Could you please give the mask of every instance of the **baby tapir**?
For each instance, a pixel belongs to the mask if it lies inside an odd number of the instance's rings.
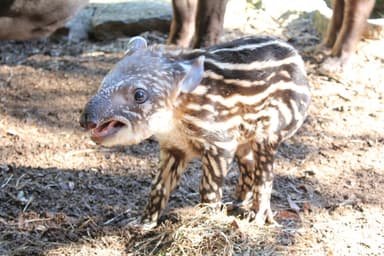
[[[156,225],[158,219],[186,166],[191,159],[198,157],[202,158],[203,174],[199,190],[202,203],[217,203],[221,202],[223,182],[232,161],[235,157],[239,165],[240,173],[236,194],[240,207],[249,209],[258,225],[273,221],[270,201],[272,186],[274,156],[279,145],[283,140],[294,134],[304,121],[310,100],[310,93],[302,59],[294,48],[283,41],[268,37],[251,37],[240,39],[205,49],[184,50],[162,45],[147,47],[147,42],[142,37],[136,37],[131,40],[125,56],[105,77],[98,92],[86,105],[80,120],[82,126],[90,129],[91,137],[95,142],[106,146],[135,144],[153,135],[157,138],[160,144],[160,169],[153,182],[149,201],[142,220],[145,227],[150,228]]]

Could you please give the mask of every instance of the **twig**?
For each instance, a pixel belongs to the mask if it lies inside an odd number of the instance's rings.
[[[155,246],[149,254],[149,255],[153,255],[153,254],[155,251],[159,246],[164,239],[166,235],[167,234],[163,234],[156,244]]]
[[[13,177],[13,173],[10,177],[8,177],[6,181],[1,185],[0,189],[2,189],[6,187]]]
[[[39,219],[33,219],[23,221],[26,223],[38,222],[43,221],[49,221],[53,219],[54,218],[43,218]]]
[[[53,219],[54,218],[44,218],[40,219],[36,219],[24,220],[23,222],[27,224],[29,223],[38,222],[49,221]],[[5,222],[3,223],[9,226],[17,226],[20,224],[18,223],[10,223],[12,224],[6,223]]]
[[[24,186],[19,187],[20,184],[19,184],[21,180],[25,175],[26,174],[22,174],[16,181],[15,187],[18,191],[19,190]]]
[[[300,211],[300,207],[293,201],[289,195],[288,194],[287,199],[288,203],[290,208],[296,212],[298,214]]]
[[[24,208],[23,207],[23,212],[25,212],[31,203],[34,199],[34,196],[30,196]]]
[[[108,225],[113,222],[114,222],[118,219],[122,218],[123,217],[128,213],[131,211],[128,208],[127,210],[120,214],[104,222],[103,225]]]

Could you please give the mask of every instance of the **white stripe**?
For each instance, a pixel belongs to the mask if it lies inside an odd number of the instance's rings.
[[[277,100],[273,100],[275,101],[272,101],[272,105],[275,105],[282,115],[287,125],[288,124],[293,120],[292,110],[283,102]]]
[[[220,177],[221,175],[220,167],[217,162],[216,159],[212,158],[209,154],[207,157],[208,157],[210,164],[214,173],[215,177]]]
[[[295,101],[291,99],[290,102],[292,106],[292,110],[293,114],[294,115],[296,120],[302,120],[303,118],[302,112],[301,114],[298,108],[297,103],[296,101],[295,103]]]
[[[225,121],[212,122],[211,120],[203,120],[191,115],[183,115],[183,119],[190,123],[191,123],[203,129],[218,133],[222,131],[227,131],[227,130],[243,124],[245,129],[250,131],[254,130],[255,126],[251,124],[246,123],[245,121],[251,121],[256,120],[263,116],[269,116],[269,110],[260,110],[255,108],[253,113],[247,113],[242,116],[236,115],[229,119]],[[263,108],[264,106],[260,107]]]
[[[207,200],[211,201],[215,199],[216,199],[216,194],[213,192],[206,194],[206,196]]]
[[[260,119],[262,117],[269,117],[270,115],[271,108],[268,108],[260,111],[256,111],[252,113],[247,113],[243,115],[244,120],[249,121],[254,121]]]
[[[169,180],[171,179],[167,176],[171,175],[171,169],[173,165],[175,162],[175,158],[171,156],[170,156],[167,163],[166,162],[166,166],[160,174],[162,175],[162,180]],[[165,184],[167,188],[170,184]]]
[[[210,112],[215,115],[219,114],[218,113],[214,107],[215,106],[213,106],[209,104],[200,105],[195,103],[187,103],[189,104],[184,107],[190,110],[199,111],[205,110]]]
[[[288,71],[284,70],[282,70],[277,73],[281,76],[283,76],[287,78],[291,79],[291,75]]]
[[[202,110],[202,106],[198,104],[194,103],[187,103],[189,104],[184,107],[190,110],[200,111]]]
[[[199,85],[196,89],[191,92],[191,94],[198,95],[205,95],[207,93],[208,89],[208,87],[204,85]]]
[[[207,94],[206,97],[212,101],[217,102],[229,108],[234,107],[237,103],[241,103],[245,105],[253,105],[256,103],[260,102],[265,98],[270,96],[274,92],[278,90],[291,90],[297,93],[308,95],[310,90],[305,86],[299,86],[292,82],[289,83],[281,81],[272,85],[262,92],[258,94],[250,96],[246,96],[238,94],[235,94],[229,97],[225,97],[218,95]]]
[[[236,141],[232,140],[231,141],[227,141],[223,142],[219,141],[214,142],[214,145],[220,148],[224,149],[228,151],[235,151],[236,148],[238,144],[237,145]]]
[[[271,134],[275,134],[278,130],[280,122],[279,121],[279,110],[277,109],[269,109],[270,123],[269,127],[269,131],[270,135],[268,136],[271,136]]]
[[[206,130],[213,131],[211,132],[225,131],[238,125],[242,122],[242,117],[240,116],[235,116],[228,120],[224,122],[215,122],[202,120],[193,116],[187,115],[183,115],[183,119],[190,123]]]
[[[263,80],[258,81],[254,81],[235,79],[225,79],[224,76],[220,75],[216,73],[211,70],[207,70],[206,72],[205,70],[204,76],[205,78],[209,78],[222,81],[225,83],[230,84],[234,84],[237,86],[245,87],[249,87],[265,85],[265,81]],[[192,92],[195,93],[195,92],[196,91]],[[207,86],[209,85],[204,85]],[[198,86],[201,87],[203,86]]]
[[[247,155],[246,155],[242,158],[249,161],[253,161],[254,159],[253,155],[253,151],[251,150],[250,150]]]
[[[287,44],[277,40],[273,40],[265,42],[256,44],[248,44],[242,45],[238,47],[234,48],[225,48],[217,49],[209,52],[212,53],[223,52],[227,51],[229,52],[234,51],[249,50],[253,50],[257,48],[261,48],[262,47],[271,45],[276,44],[284,48],[288,48],[293,49],[290,45]]]
[[[215,60],[207,58],[206,58],[205,62],[207,62],[211,63],[220,69],[240,70],[245,71],[264,69],[268,68],[279,67],[283,65],[290,64],[295,64],[299,66],[301,66],[302,60],[300,56],[298,55],[293,55],[293,56],[279,60],[269,60],[255,61],[251,63],[237,63],[219,62]]]

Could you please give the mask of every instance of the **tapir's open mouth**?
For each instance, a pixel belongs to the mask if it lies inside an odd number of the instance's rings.
[[[101,143],[105,138],[117,133],[122,127],[126,126],[126,124],[120,121],[115,119],[112,119],[97,125],[95,129],[94,127],[91,131],[91,139],[97,143]]]

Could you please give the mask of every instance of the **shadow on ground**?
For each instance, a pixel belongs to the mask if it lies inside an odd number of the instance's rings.
[[[143,238],[154,242],[153,248],[147,248],[148,252],[153,249],[152,253],[157,254],[165,251],[172,242],[172,232],[185,224],[182,218],[199,211],[192,207],[199,201],[198,189],[197,178],[193,177],[198,164],[194,162],[184,176],[180,186],[172,195],[169,205],[162,219],[165,224],[161,227],[149,232],[142,232],[127,225],[138,220],[144,208],[150,186],[150,175],[137,175],[130,173],[122,176],[82,170],[48,169],[9,165],[1,165],[0,199],[1,203],[0,210],[1,248],[0,253],[6,255],[41,254],[69,244],[80,244],[99,237],[110,236],[120,236],[126,246],[125,251],[129,252],[138,248]],[[286,228],[300,228],[300,217],[292,208],[287,201],[287,195],[294,200],[299,200],[308,204],[307,211],[317,207],[323,207],[322,202],[329,201],[321,195],[318,189],[319,185],[315,177],[308,176],[298,178],[278,175],[275,180],[274,185],[275,190],[272,197],[272,208],[277,211],[276,219]],[[230,175],[223,193],[233,191],[236,180],[235,175]],[[168,244],[156,245],[160,241],[156,240],[164,231],[164,227],[168,227],[169,237],[166,237]],[[289,234],[281,229],[281,234],[275,229],[277,236],[288,236]],[[198,213],[194,218],[200,218]],[[228,229],[221,232],[230,232]],[[171,233],[170,226],[174,229]],[[292,236],[289,241],[294,240]]]

